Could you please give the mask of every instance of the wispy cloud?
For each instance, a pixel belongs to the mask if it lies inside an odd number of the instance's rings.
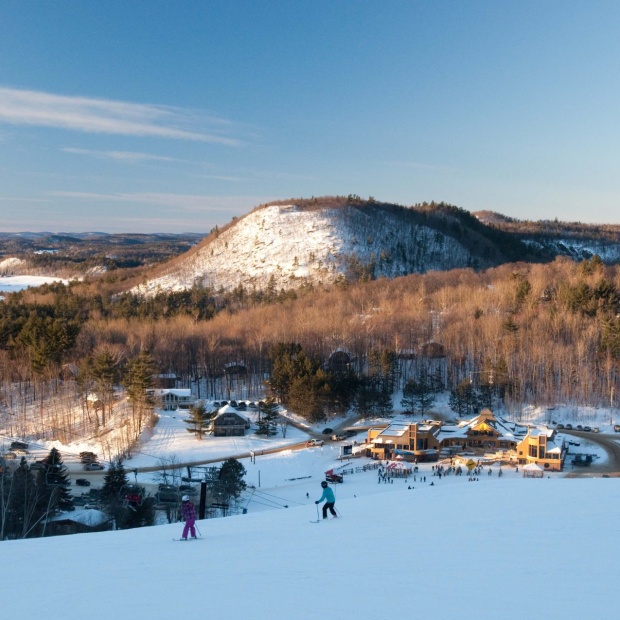
[[[233,125],[224,119],[216,118],[196,110],[152,104],[141,104],[111,100],[59,95],[42,92],[0,87],[0,122],[14,124],[52,127],[91,133],[99,133],[175,139],[235,146],[241,145],[241,141],[231,136]]]
[[[61,150],[64,152],[81,155],[85,155],[102,159],[109,159],[127,162],[157,161],[170,162],[179,162],[184,160],[171,157],[148,154],[149,153],[126,151],[102,151],[70,147],[66,147]]]
[[[56,197],[86,201],[94,201],[148,205],[156,205],[186,212],[186,213],[215,212],[235,210],[247,211],[253,206],[271,199],[263,197],[249,196],[223,196],[144,192],[95,193],[87,192],[59,191],[48,194]]]

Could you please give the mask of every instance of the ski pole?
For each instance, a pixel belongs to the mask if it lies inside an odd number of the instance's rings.
[[[198,524],[195,524],[195,528],[198,534],[198,535],[202,537],[202,535],[197,525]]]
[[[316,505],[317,517],[317,521],[321,520],[320,519],[319,516],[319,507],[317,503]]]

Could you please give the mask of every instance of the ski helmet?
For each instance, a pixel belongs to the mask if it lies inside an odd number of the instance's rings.
[[[326,482],[325,480],[321,482],[321,486],[324,488],[326,488],[328,485],[327,480]]]
[[[188,495],[184,495],[182,498],[182,501],[185,502],[189,501],[189,499],[190,499]]]

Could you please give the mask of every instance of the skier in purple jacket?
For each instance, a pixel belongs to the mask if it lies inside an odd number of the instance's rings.
[[[181,514],[181,518],[185,523],[182,535],[182,540],[187,540],[188,532],[191,532],[191,537],[196,539],[196,532],[195,528],[196,514],[194,505],[190,500],[189,496],[185,495],[182,498],[182,502],[180,514]]]

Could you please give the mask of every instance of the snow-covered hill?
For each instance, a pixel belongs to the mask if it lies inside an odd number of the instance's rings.
[[[610,241],[604,239],[574,238],[569,237],[563,238],[551,238],[539,237],[535,239],[523,239],[523,242],[529,246],[548,253],[552,255],[565,256],[573,259],[579,261],[592,258],[595,255],[599,256],[604,263],[616,263],[620,262],[620,244],[616,242]]]
[[[549,230],[543,222],[533,224],[481,215],[477,217],[462,209],[444,204],[421,205],[409,208],[372,201],[327,197],[261,206],[221,231],[212,234],[198,246],[175,259],[133,290],[142,294],[185,290],[197,284],[219,291],[229,291],[240,285],[247,290],[274,290],[295,288],[304,284],[329,284],[339,280],[355,281],[469,267],[482,269],[513,261],[546,261],[560,255],[578,259],[589,258],[596,253],[609,262],[620,260],[620,229],[569,224],[563,237],[561,223],[551,223]],[[528,232],[529,225],[535,234]]]
[[[159,291],[184,290],[197,283],[217,289],[231,290],[240,284],[249,289],[293,288],[304,282],[330,283],[342,277],[352,280],[399,276],[411,273],[449,269],[475,264],[484,267],[493,264],[475,255],[462,243],[430,226],[419,223],[408,209],[387,209],[381,206],[360,208],[356,206],[307,208],[291,204],[266,206],[257,209],[171,264],[164,274],[141,285],[137,290],[149,294]]]

